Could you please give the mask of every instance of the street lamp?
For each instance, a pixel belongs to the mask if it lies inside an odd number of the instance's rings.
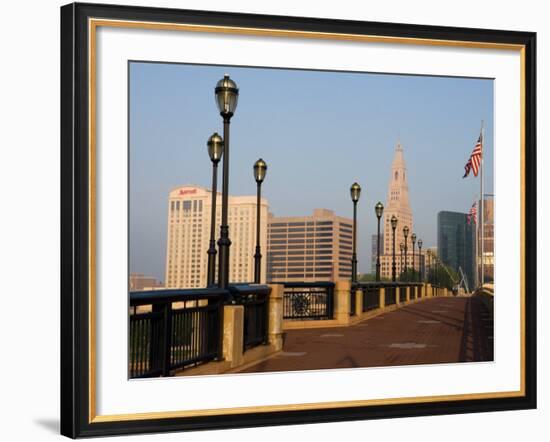
[[[423,242],[420,238],[418,241],[419,255],[419,279],[421,283],[423,278],[422,279],[423,274],[422,269],[422,255],[421,253]]]
[[[375,207],[375,211],[377,218],[377,251],[376,274],[376,281],[380,281],[380,220],[383,213],[384,207],[382,203],[378,202]]]
[[[208,153],[211,160],[213,169],[212,182],[212,197],[211,218],[210,237],[209,248],[207,252],[208,257],[207,272],[207,287],[215,283],[215,258],[217,253],[216,249],[215,240],[216,210],[217,188],[217,172],[218,164],[223,154],[223,141],[221,137],[218,133],[214,133],[207,141]]]
[[[416,278],[415,273],[415,245],[417,237],[415,233],[413,233],[411,237],[412,247],[412,276],[413,282],[414,282]]]
[[[434,252],[433,256],[434,276],[435,284],[438,288],[439,286],[440,281],[439,270],[439,262],[437,257]]]
[[[407,257],[408,247],[407,240],[409,232],[409,228],[408,226],[404,226],[403,230],[404,240],[404,255],[405,253],[404,260],[404,270],[406,273],[407,267]]]
[[[256,219],[256,248],[254,258],[255,262],[254,281],[256,284],[260,284],[261,270],[261,257],[262,259],[260,241],[260,214],[261,192],[261,187],[262,183],[265,178],[267,169],[267,165],[264,160],[260,158],[260,159],[256,161],[253,167],[254,175],[257,185],[257,196]]]
[[[392,234],[392,281],[395,282],[396,280],[396,267],[395,246],[395,233],[398,221],[397,216],[393,215],[390,222],[391,222]]]
[[[435,273],[435,283],[438,288],[439,286],[439,261],[437,257],[434,252],[433,258]]]
[[[229,254],[231,242],[229,238],[228,213],[229,177],[229,149],[230,145],[229,130],[230,119],[234,114],[237,104],[239,91],[235,82],[226,74],[217,84],[215,88],[215,97],[219,112],[223,119],[223,137],[224,143],[223,166],[222,210],[220,232],[220,237],[218,241],[219,255],[218,287],[225,289],[229,286]]]
[[[426,278],[428,283],[431,283],[431,262],[430,264],[431,251],[428,249],[426,252],[426,260],[427,258],[426,264],[427,262],[426,269]]]
[[[400,260],[400,277],[403,273],[404,266],[403,263],[403,255],[405,246],[403,242],[401,242],[400,245],[400,253],[401,251]]]
[[[361,192],[361,188],[359,184],[355,182],[350,188],[350,193],[353,204],[353,216],[352,251],[352,283],[357,283],[357,266],[356,243],[356,229],[357,207],[357,203],[359,200]]]

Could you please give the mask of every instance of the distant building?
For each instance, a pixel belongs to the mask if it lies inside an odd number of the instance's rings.
[[[466,276],[468,284],[471,290],[475,285],[476,281],[475,276],[475,225],[473,221],[468,225],[466,213],[446,211],[442,211],[438,213],[437,221],[438,237],[438,250],[440,260],[446,265],[458,272],[460,266]]]
[[[211,214],[211,190],[200,186],[186,185],[172,190],[169,194],[167,220],[168,224],[166,266],[166,287],[171,288],[190,288],[205,287],[207,283],[207,251],[209,246]],[[252,282],[254,278],[254,258],[256,235],[256,196],[229,196],[229,206],[228,221],[231,244],[230,251],[229,278],[230,282]],[[261,206],[260,245],[264,251],[267,247],[267,225],[268,203],[262,198]],[[217,196],[217,214],[215,238],[219,238],[219,227],[221,219],[221,194]],[[262,259],[261,280],[265,281],[266,260]]]
[[[162,287],[162,283],[152,276],[148,276],[142,273],[130,273],[130,291],[138,291],[157,288]]]
[[[485,198],[484,201],[484,239],[483,237],[484,246],[483,250],[485,282],[492,282],[494,279],[494,200]],[[480,250],[481,238],[478,234],[478,250]],[[479,200],[478,202],[478,207],[481,207]]]
[[[312,216],[288,217],[270,217],[268,223],[267,270],[267,280],[271,282],[300,281],[331,281],[351,278],[352,236],[352,220],[335,215],[333,211],[325,209],[315,209]]]
[[[425,257],[424,262],[424,276],[427,278],[432,268],[433,262],[433,258],[429,258],[428,256],[428,252],[433,256],[438,256],[438,250],[436,246],[432,246],[427,248],[425,254],[423,253]]]
[[[381,228],[381,237],[383,242],[381,249],[381,276],[385,278],[391,278],[392,274],[393,250],[393,233],[391,225],[391,219],[394,215],[398,220],[395,235],[396,274],[398,278],[402,270],[400,255],[400,243],[404,242],[403,227],[409,226],[409,234],[407,244],[407,256],[403,258],[403,271],[405,267],[411,268],[413,263],[411,236],[414,231],[413,224],[413,216],[409,201],[409,193],[407,171],[402,145],[398,142],[395,148],[388,188],[387,198],[384,211]],[[418,272],[419,266],[418,247],[415,250],[415,268]]]

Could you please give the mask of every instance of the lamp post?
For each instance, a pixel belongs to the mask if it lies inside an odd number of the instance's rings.
[[[377,250],[376,273],[376,281],[380,281],[380,220],[383,213],[384,207],[382,203],[378,202],[375,207],[375,211],[377,218]]]
[[[432,270],[433,278],[433,282],[432,282],[436,287],[438,282],[437,265],[437,259],[435,253],[436,252],[432,252],[431,257],[432,266],[433,272]]]
[[[230,120],[236,109],[239,91],[235,82],[226,74],[223,79],[219,80],[215,88],[215,97],[219,112],[223,119],[223,138],[224,142],[223,165],[222,200],[222,208],[220,232],[220,237],[218,241],[219,253],[218,286],[226,290],[229,284],[229,255],[231,242],[229,238],[228,213],[229,177],[229,149],[230,145],[229,130]]]
[[[431,284],[432,283],[431,272],[432,274],[431,261],[431,251],[428,249],[426,253],[427,257],[427,266],[429,270],[427,273],[427,282]]]
[[[223,141],[220,135],[215,132],[208,140],[207,145],[209,154],[212,164],[213,169],[212,182],[212,197],[211,218],[210,235],[209,248],[207,252],[208,257],[207,272],[207,287],[215,283],[215,258],[217,253],[216,249],[215,238],[216,214],[217,184],[217,174],[218,164],[223,154]]]
[[[439,286],[439,261],[436,255],[434,253],[433,257],[434,261],[435,275],[436,286],[440,287]]]
[[[392,234],[392,281],[395,282],[396,280],[396,267],[395,246],[395,233],[398,221],[397,217],[393,215],[390,222],[391,222]]]
[[[359,200],[361,192],[361,188],[359,184],[355,182],[352,185],[350,189],[350,193],[353,204],[353,220],[352,243],[352,283],[357,283],[357,266],[356,243],[356,228],[357,208],[357,204]]]
[[[414,232],[411,236],[412,248],[412,277],[414,283],[416,279],[415,272],[415,245],[417,237],[415,233]]]
[[[400,260],[400,278],[403,273],[404,266],[403,263],[403,259],[404,247],[405,247],[403,242],[401,242],[400,245],[400,253],[401,251]]]
[[[423,279],[423,275],[422,256],[421,252],[423,243],[422,239],[419,239],[418,241],[419,255],[419,280],[421,283]]]
[[[253,168],[254,172],[254,177],[257,184],[257,196],[256,219],[256,246],[254,258],[255,262],[254,277],[254,281],[256,284],[260,284],[261,272],[261,257],[262,259],[260,241],[260,223],[261,191],[261,186],[266,174],[267,169],[267,165],[264,160],[260,158],[260,159],[256,161]]]
[[[407,270],[407,258],[408,246],[407,241],[409,232],[409,228],[408,226],[404,226],[403,230],[404,240],[404,272],[408,271]]]

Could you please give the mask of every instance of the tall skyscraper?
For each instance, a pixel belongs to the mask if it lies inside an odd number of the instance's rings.
[[[438,213],[437,221],[438,239],[438,247],[439,257],[442,262],[458,273],[461,267],[466,277],[469,288],[473,290],[475,282],[475,252],[474,247],[475,237],[474,222],[468,225],[466,213],[446,211],[442,211]]]
[[[395,232],[396,256],[396,271],[398,277],[401,272],[400,243],[404,242],[403,227],[408,225],[409,229],[407,261],[406,267],[412,267],[412,252],[411,236],[414,231],[413,224],[413,216],[409,201],[409,193],[406,164],[404,158],[403,147],[399,141],[395,146],[394,156],[392,164],[387,196],[381,228],[381,234],[382,242],[380,262],[381,262],[381,276],[387,278],[391,278],[392,274],[392,229],[390,221],[393,215],[398,219],[397,227]],[[417,254],[415,261],[415,267],[418,271],[419,265],[419,259]],[[414,252],[418,254],[418,248]]]
[[[209,246],[211,205],[211,190],[200,186],[186,185],[172,190],[169,194],[167,222],[166,288],[190,288],[205,287],[207,280],[207,250]],[[256,235],[256,196],[230,196],[228,217],[229,233],[231,241],[229,271],[230,282],[252,282],[254,278],[254,258]],[[263,256],[262,262],[261,281],[265,281],[266,272],[267,238],[267,225],[268,203],[262,198],[261,206],[260,244]],[[217,196],[217,216],[215,238],[219,237],[219,226],[221,218],[221,194]],[[216,260],[216,268],[218,263],[218,254]]]
[[[333,211],[325,209],[315,209],[312,216],[292,217],[270,217],[268,224],[268,281],[274,282],[297,281],[331,281],[351,278],[352,236],[352,220],[335,215]]]

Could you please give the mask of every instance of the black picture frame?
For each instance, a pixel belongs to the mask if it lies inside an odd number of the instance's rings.
[[[61,434],[72,438],[123,434],[278,425],[477,412],[536,408],[536,124],[536,33],[339,20],[156,8],[74,3],[61,7]],[[210,416],[159,418],[97,422],[91,419],[89,381],[89,347],[90,335],[89,310],[90,246],[87,234],[90,221],[89,204],[90,192],[88,176],[90,160],[87,149],[89,137],[88,63],[89,49],[88,21],[90,17],[123,20],[285,30],[325,33],[336,33],[454,41],[522,45],[524,52],[524,146],[524,239],[525,243],[523,288],[525,292],[524,343],[524,396],[414,403],[264,412]]]

